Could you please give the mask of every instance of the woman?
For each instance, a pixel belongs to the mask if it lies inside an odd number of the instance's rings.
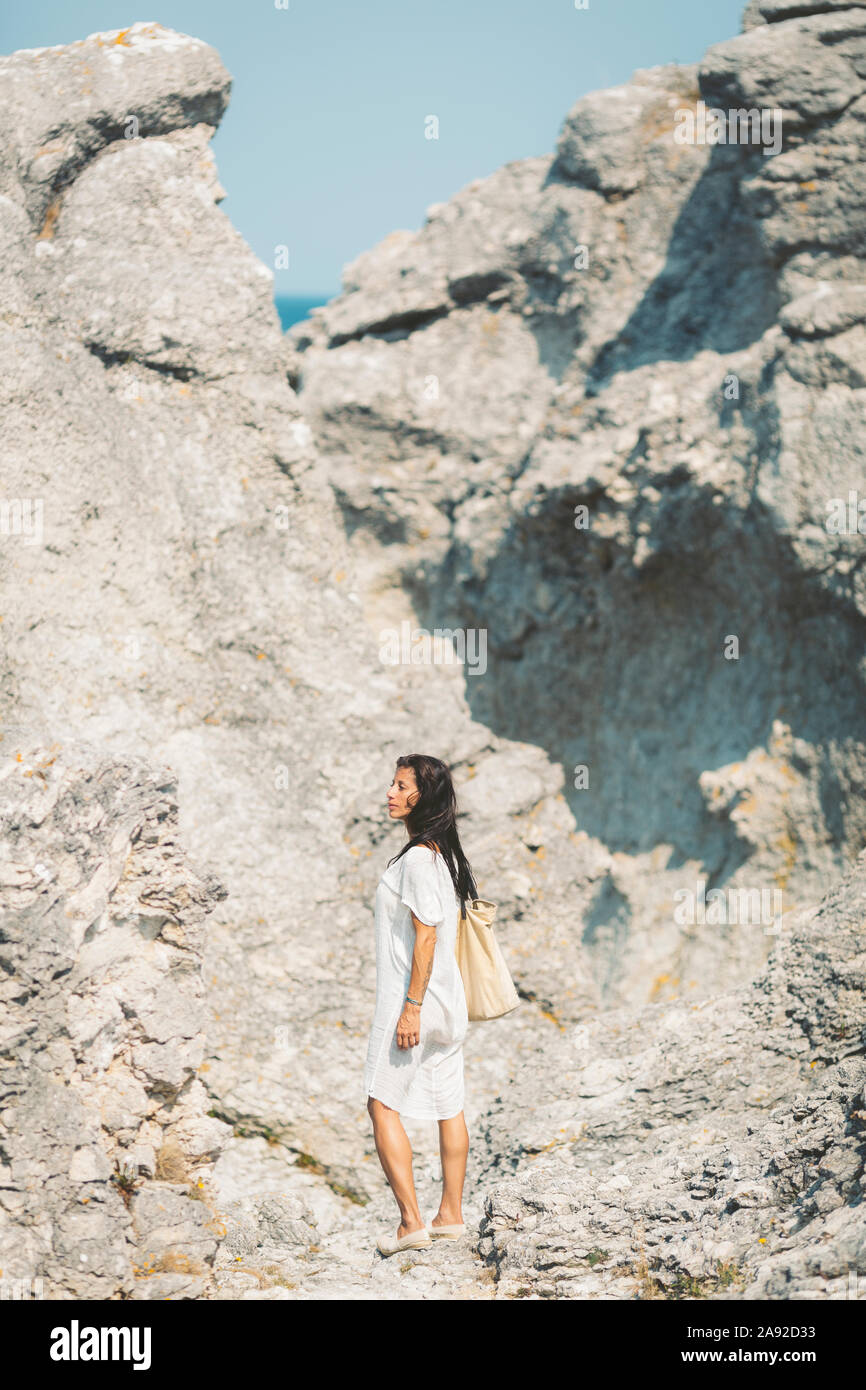
[[[390,861],[378,885],[375,903],[377,982],[375,1013],[369,1037],[365,1071],[365,1086],[377,1152],[402,1216],[396,1239],[377,1242],[382,1255],[431,1243],[433,1238],[459,1238],[465,1231],[461,1207],[469,1142],[464,1116],[463,1042],[468,1024],[466,1000],[455,952],[458,918],[464,900],[477,894],[475,882],[459,841],[456,826],[456,796],[447,764],[432,756],[410,755],[398,758],[387,800],[391,820],[403,820],[408,839],[398,855]],[[414,1186],[411,1147],[399,1116],[438,1120],[443,1186],[438,1212],[428,1228],[421,1219]]]

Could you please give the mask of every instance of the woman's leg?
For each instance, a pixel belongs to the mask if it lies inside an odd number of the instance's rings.
[[[397,1111],[370,1095],[367,1105],[373,1124],[375,1144],[380,1161],[400,1210],[402,1220],[397,1232],[398,1239],[412,1231],[421,1229],[424,1224],[419,1210],[414,1183],[411,1146]]]
[[[440,1151],[443,1181],[443,1189],[438,1212],[431,1225],[463,1224],[462,1197],[469,1146],[469,1135],[462,1109],[457,1116],[439,1121]]]

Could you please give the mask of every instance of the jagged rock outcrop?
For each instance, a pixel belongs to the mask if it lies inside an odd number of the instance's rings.
[[[763,4],[750,8],[746,33],[712,48],[699,64],[638,71],[625,86],[583,97],[567,116],[554,154],[512,163],[431,209],[420,232],[397,232],[346,269],[343,293],[290,331],[292,378],[343,510],[371,607],[383,621],[407,593],[423,625],[488,630],[488,676],[465,682],[472,713],[499,734],[542,746],[566,772],[565,792],[578,825],[615,856],[593,908],[602,931],[584,927],[595,977],[608,1004],[672,995],[689,980],[702,990],[745,980],[766,954],[761,931],[676,931],[671,900],[697,882],[780,891],[786,909],[814,902],[866,842],[863,534],[828,530],[828,503],[864,486],[860,437],[866,382],[863,143],[866,102],[866,11],[861,7]],[[678,143],[684,112],[696,121],[704,108],[780,108],[779,153],[750,144]],[[739,639],[739,660],[725,659],[730,636]]]
[[[207,1201],[213,1165],[231,1129],[208,1114],[210,1101],[197,1075],[204,1051],[206,1012],[202,966],[206,915],[226,892],[213,875],[195,869],[178,841],[176,783],[173,774],[130,757],[108,756],[85,744],[45,746],[31,736],[6,731],[0,755],[0,951],[2,1010],[0,1041],[0,1262],[6,1289],[18,1285],[49,1299],[202,1297],[214,1288],[212,1265],[224,1227]]]
[[[397,232],[348,268],[342,295],[282,338],[269,275],[226,220],[208,142],[227,102],[231,79],[210,47],[152,24],[0,59],[5,148],[0,158],[0,368],[5,454],[0,690],[32,747],[88,742],[138,807],[137,779],[176,778],[180,840],[224,887],[200,898],[208,1031],[197,1071],[139,1079],[167,1152],[127,1209],[101,1167],[62,1169],[72,1147],[107,1154],[161,1138],[90,1114],[102,1072],[92,1072],[84,1108],[21,1150],[8,1227],[62,1296],[273,1298],[675,1296],[694,1278],[710,1296],[828,1296],[845,1270],[866,1273],[856,1205],[862,1173],[862,944],[846,914],[861,911],[863,863],[836,889],[866,840],[862,536],[827,530],[826,502],[862,485],[859,438],[866,365],[862,219],[866,8],[750,4],[742,33],[693,66],[656,68],[576,103],[552,155],[513,163],[433,209],[419,233]],[[395,754],[423,749],[450,761],[463,797],[463,835],[525,1002],[516,1016],[469,1031],[467,1117],[475,1139],[465,1211],[476,1236],[464,1247],[381,1262],[371,1248],[393,1205],[376,1162],[360,1081],[375,980],[371,906],[376,878],[400,842],[381,810]],[[782,150],[676,143],[676,114],[701,102],[781,108]],[[382,661],[383,632],[404,623],[487,632],[487,671]],[[780,890],[785,923],[683,922],[674,905],[700,881],[725,891]],[[46,1083],[65,1098],[71,980],[28,958],[34,989],[44,996]],[[90,1181],[107,1258],[101,1281],[83,1275],[63,1221]],[[79,922],[85,945],[116,929],[101,890],[126,870],[109,855]],[[429,1211],[438,1169],[435,1137],[412,1126],[422,1210]],[[140,1042],[137,993],[112,1044],[98,1065],[125,1067]],[[41,1224],[25,1166],[39,1161],[58,1174]],[[141,1248],[169,1260],[154,1278],[130,1278],[125,1259]],[[126,919],[116,924],[135,994],[136,943]],[[29,858],[54,843],[50,821],[25,832]],[[213,1169],[190,1201],[190,1159]],[[735,1039],[737,1085],[717,1095]],[[187,1017],[178,1000],[159,1016],[168,1028]],[[206,1153],[187,1130],[213,1124]],[[814,922],[833,930],[816,952]]]

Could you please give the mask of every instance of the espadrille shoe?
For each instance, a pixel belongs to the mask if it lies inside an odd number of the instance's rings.
[[[464,1235],[466,1229],[465,1224],[449,1224],[438,1226],[430,1225],[428,1229],[432,1239],[440,1238],[456,1240]]]
[[[377,1247],[382,1255],[389,1256],[401,1251],[429,1246],[432,1242],[426,1227],[422,1227],[418,1230],[410,1232],[403,1237],[398,1239],[377,1240]]]

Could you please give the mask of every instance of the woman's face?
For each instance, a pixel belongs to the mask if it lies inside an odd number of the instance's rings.
[[[397,767],[387,794],[387,801],[389,814],[392,819],[405,819],[418,800],[419,796],[414,769],[410,767]]]

